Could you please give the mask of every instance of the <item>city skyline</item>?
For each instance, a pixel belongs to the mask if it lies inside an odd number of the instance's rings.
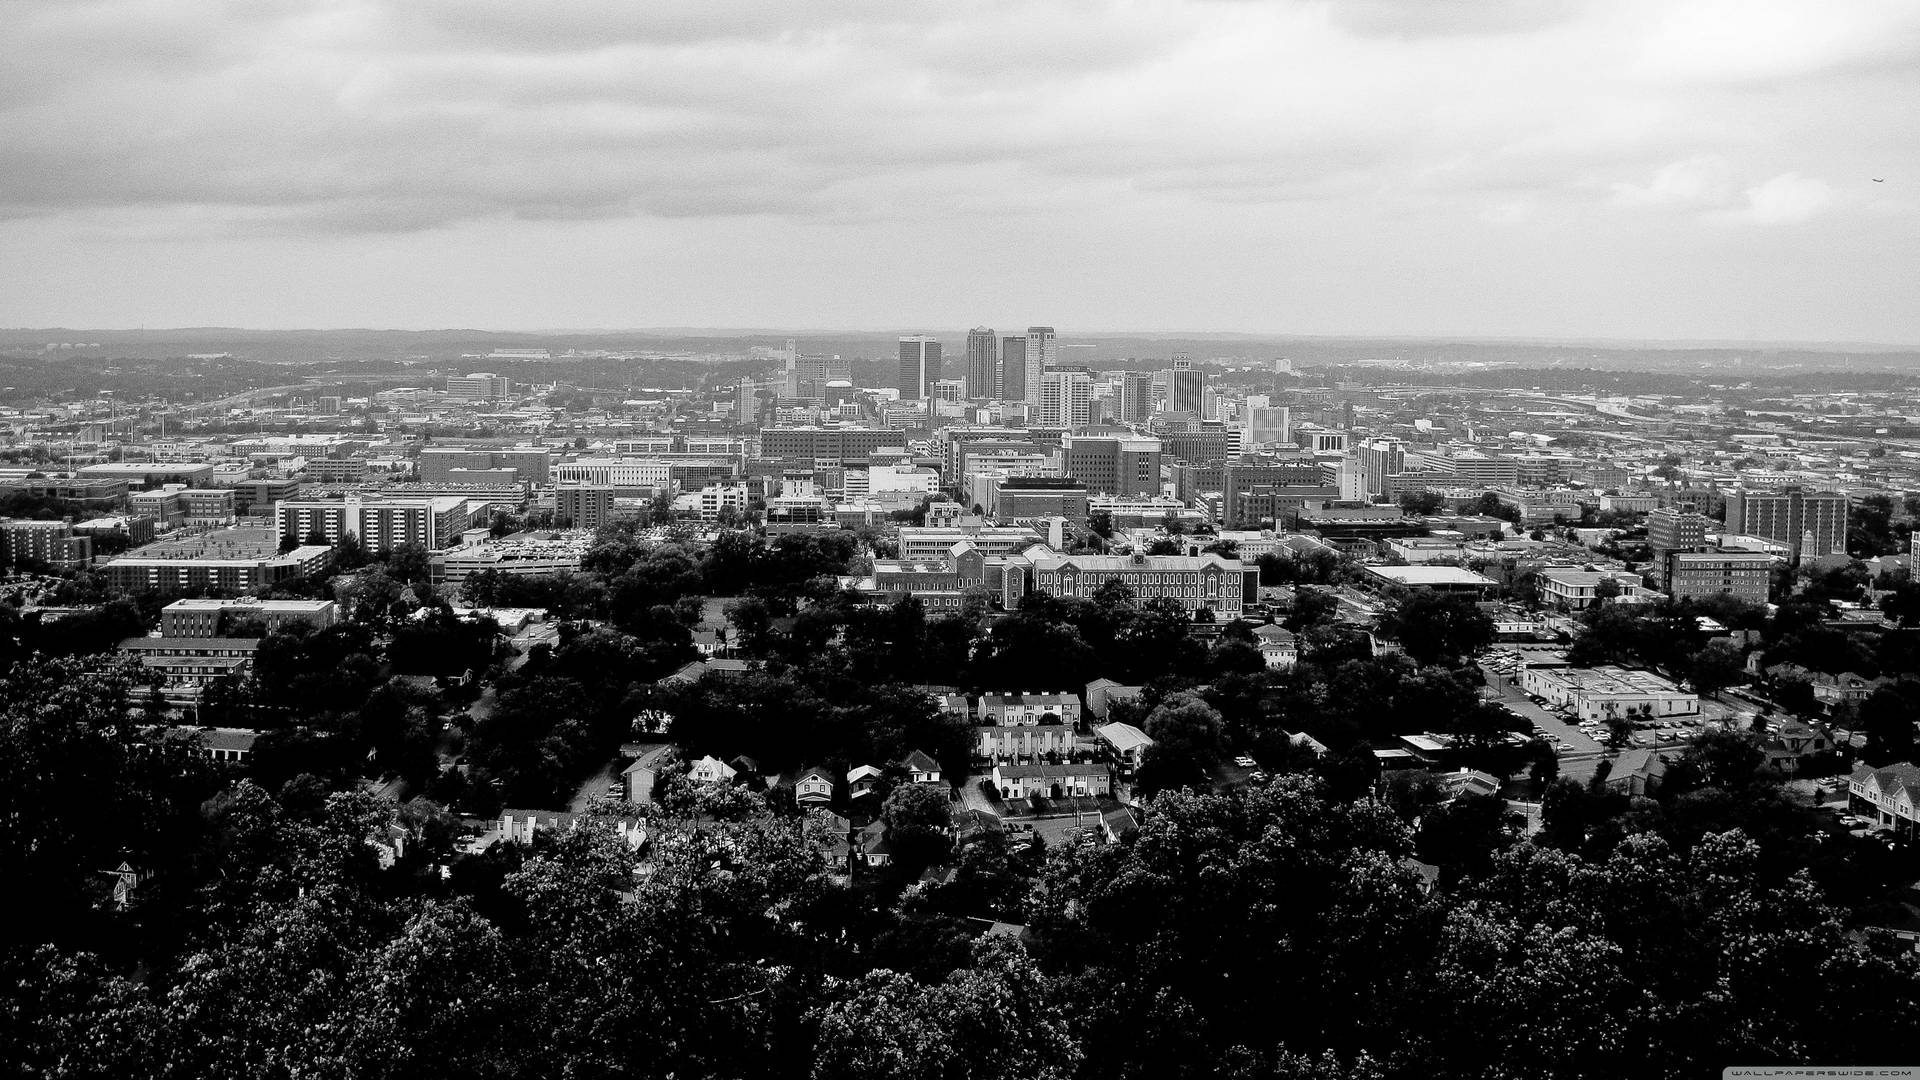
[[[1920,152],[1910,139],[1920,8],[1868,3],[1417,5],[1345,0],[1336,3],[983,6],[961,10],[627,8],[586,4],[535,19],[511,5],[284,4],[239,15],[214,5],[20,4],[0,113],[0,240],[15,256],[0,288],[0,324],[12,326],[495,327],[970,327],[991,312],[1040,312],[1056,325],[1154,332],[1211,327],[1263,334],[1566,340],[1920,343],[1920,317],[1904,296],[1920,265]],[[1014,43],[987,66],[944,60]]]

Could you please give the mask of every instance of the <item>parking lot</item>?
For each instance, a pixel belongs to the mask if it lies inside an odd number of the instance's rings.
[[[1531,698],[1517,684],[1517,677],[1526,652],[1497,648],[1483,660],[1482,666],[1490,682],[1500,694],[1501,702],[1558,743],[1565,743],[1573,753],[1604,753],[1611,732],[1606,724],[1595,721],[1578,721],[1567,709],[1558,709]],[[1635,720],[1628,748],[1667,749],[1684,746],[1701,732],[1714,725],[1719,717],[1706,715],[1704,708],[1701,716]]]

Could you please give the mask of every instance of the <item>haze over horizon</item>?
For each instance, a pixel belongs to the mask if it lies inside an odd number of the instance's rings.
[[[1054,325],[1069,333],[1898,345],[1920,343],[1920,194],[1920,5],[1890,1],[1403,3],[1391,0],[960,3],[927,8],[854,0],[817,5],[581,2],[535,7],[498,0],[33,3],[13,5],[0,90],[0,323],[17,327],[785,327],[822,329]],[[1081,330],[1118,324],[1208,329]]]

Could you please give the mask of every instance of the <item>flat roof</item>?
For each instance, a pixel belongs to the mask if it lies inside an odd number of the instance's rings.
[[[1463,568],[1447,566],[1365,566],[1365,570],[1377,576],[1399,584],[1414,586],[1457,585],[1462,586],[1489,587],[1496,584],[1493,580],[1475,572]]]

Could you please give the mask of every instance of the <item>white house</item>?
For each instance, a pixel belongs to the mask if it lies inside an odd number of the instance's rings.
[[[802,807],[824,805],[832,801],[833,789],[833,782],[830,775],[823,770],[810,769],[801,773],[795,784],[795,802]]]

